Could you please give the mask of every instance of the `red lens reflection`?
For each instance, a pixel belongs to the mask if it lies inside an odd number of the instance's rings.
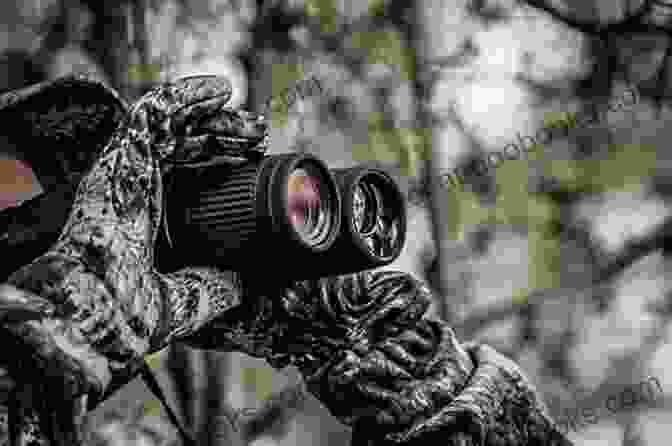
[[[32,170],[23,162],[11,158],[0,157],[0,210],[17,205],[24,200],[30,198],[40,191],[40,187],[35,178]]]
[[[288,178],[288,206],[289,218],[296,229],[303,233],[310,233],[315,227],[319,218],[321,201],[318,180],[306,174],[305,171],[297,170]]]

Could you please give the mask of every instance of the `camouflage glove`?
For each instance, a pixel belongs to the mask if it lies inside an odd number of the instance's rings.
[[[84,441],[80,424],[84,414],[141,371],[144,356],[189,333],[239,303],[240,295],[235,274],[209,267],[188,267],[165,274],[155,267],[154,247],[163,222],[163,175],[176,164],[234,161],[247,151],[264,152],[267,141],[267,126],[262,116],[226,107],[232,93],[230,82],[223,77],[203,75],[183,78],[154,88],[133,104],[79,183],[74,202],[58,239],[36,259],[12,273],[0,287],[0,339],[13,353],[4,364],[18,383],[9,405],[12,445],[81,445]],[[62,91],[59,82],[52,88],[41,85],[0,101],[13,104],[18,117],[21,105],[47,121],[62,115],[46,105]],[[83,83],[72,79],[66,85]],[[76,136],[66,139],[75,144]],[[42,127],[53,130],[53,124]]]
[[[512,361],[486,345],[464,344],[476,367],[466,385],[454,399],[440,406],[426,403],[424,407],[431,408],[411,423],[396,426],[396,430],[383,438],[373,435],[370,421],[357,424],[353,433],[353,443],[365,445],[423,445],[428,443],[450,445],[572,445],[570,441],[562,434],[550,415],[540,395],[519,367]],[[424,385],[432,385],[431,377]]]
[[[200,348],[242,351],[254,356],[266,358],[275,368],[295,364],[302,373],[311,392],[341,421],[354,427],[353,439],[364,444],[413,444],[439,434],[442,442],[449,444],[525,445],[530,444],[570,444],[556,429],[535,389],[516,364],[486,346],[471,346],[465,351],[445,322],[425,316],[432,296],[427,288],[406,274],[390,272],[363,272],[357,274],[300,282],[276,296],[248,296],[241,306],[222,315],[185,340],[191,345]]]

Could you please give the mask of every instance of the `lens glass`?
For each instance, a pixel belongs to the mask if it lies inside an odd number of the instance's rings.
[[[380,205],[377,201],[377,197],[370,184],[362,183],[358,183],[355,189],[353,199],[353,225],[356,231],[362,235],[369,235],[376,227],[378,210]]]
[[[384,184],[379,184],[368,177],[359,182],[355,188],[353,198],[353,210],[352,214],[353,226],[368,248],[370,252],[382,260],[394,256],[402,242],[400,231],[401,217],[398,213],[396,202],[384,193]]]
[[[304,168],[298,168],[291,173],[288,179],[287,198],[289,218],[297,233],[306,241],[312,244],[318,244],[324,241],[328,234],[332,219],[329,204],[329,199],[326,187],[320,182],[320,176],[318,172],[312,172],[312,165]]]

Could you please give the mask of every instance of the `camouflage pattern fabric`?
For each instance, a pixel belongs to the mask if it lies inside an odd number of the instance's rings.
[[[539,395],[517,365],[486,346],[461,346],[446,322],[426,316],[431,297],[429,289],[405,273],[371,272],[299,282],[272,295],[247,295],[238,274],[205,267],[189,267],[165,275],[155,268],[155,244],[163,223],[163,177],[176,164],[234,160],[249,151],[264,153],[269,143],[267,123],[262,116],[225,107],[231,95],[230,82],[219,76],[192,76],[158,86],[139,99],[124,116],[92,164],[81,177],[68,218],[55,243],[33,261],[14,272],[0,288],[1,343],[17,354],[4,365],[17,381],[8,401],[11,444],[22,446],[82,444],[81,417],[140,372],[144,356],[180,340],[194,347],[242,352],[268,360],[275,368],[295,364],[305,377],[308,387],[337,418],[354,427],[353,441],[364,444],[411,444],[431,438],[446,444],[531,445],[570,445],[554,425]],[[37,89],[12,94],[30,98]]]

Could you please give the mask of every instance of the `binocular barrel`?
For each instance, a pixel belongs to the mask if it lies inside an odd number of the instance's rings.
[[[261,273],[264,277],[297,280],[350,273],[385,265],[397,259],[405,242],[406,219],[404,198],[394,180],[382,170],[368,167],[329,170],[324,162],[310,154],[294,153],[268,156],[236,166],[222,165],[196,169],[181,169],[176,172],[167,191],[170,201],[166,211],[172,254],[188,265],[209,265],[244,272]]]

